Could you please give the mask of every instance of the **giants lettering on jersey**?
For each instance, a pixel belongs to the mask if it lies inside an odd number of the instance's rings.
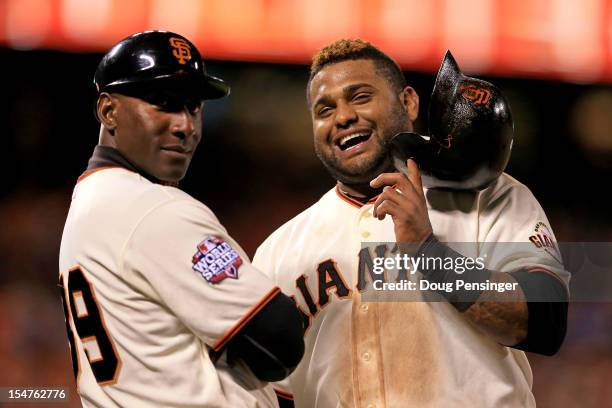
[[[298,308],[303,320],[304,332],[308,329],[312,320],[322,308],[330,304],[330,289],[339,299],[351,299],[352,291],[347,284],[337,263],[330,258],[318,264],[316,270],[316,280],[310,282],[307,276],[301,274],[296,280],[296,287],[304,300],[307,307],[306,311],[299,305],[294,296],[290,296]],[[389,278],[385,273],[378,275],[374,273],[373,257],[384,257],[389,253],[397,253],[397,247],[393,246],[390,251],[386,244],[382,244],[374,247],[374,254],[371,247],[365,247],[360,250],[358,257],[358,274],[355,289],[360,292],[366,289],[367,283],[379,280],[385,283]],[[395,280],[400,281],[408,276],[406,270],[399,270]]]
[[[201,241],[197,246],[197,251],[192,258],[192,269],[199,273],[211,284],[216,284],[227,278],[238,279],[238,269],[242,264],[242,260],[237,252],[226,242],[216,237],[209,237]]]

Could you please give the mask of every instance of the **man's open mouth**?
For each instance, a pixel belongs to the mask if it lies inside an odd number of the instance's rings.
[[[336,142],[339,148],[344,151],[359,144],[368,140],[372,134],[371,131],[364,131],[362,132],[358,132],[345,136],[341,138]]]

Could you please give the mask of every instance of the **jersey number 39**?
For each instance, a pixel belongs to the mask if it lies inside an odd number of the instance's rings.
[[[112,341],[105,327],[103,316],[97,302],[93,288],[80,268],[76,267],[70,270],[67,277],[67,289],[63,284],[61,276],[59,281],[71,353],[74,373],[78,383],[81,368],[77,346],[77,334],[86,355],[98,385],[107,385],[115,382],[119,372],[121,364]],[[70,324],[71,319],[76,329],[76,336]]]

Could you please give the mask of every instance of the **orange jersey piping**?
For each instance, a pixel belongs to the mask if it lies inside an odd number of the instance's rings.
[[[224,347],[244,326],[280,292],[279,287],[275,287],[269,292],[258,302],[237,322],[213,344],[212,348],[214,351],[218,351]]]

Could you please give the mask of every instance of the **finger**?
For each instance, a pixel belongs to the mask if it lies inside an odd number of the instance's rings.
[[[384,192],[388,186],[392,188],[400,195],[383,196],[381,199],[382,192],[379,196],[380,202],[384,199],[391,199],[398,204],[402,205],[403,201],[410,201],[417,202],[422,200],[423,194],[418,192],[407,177],[400,173],[383,173],[376,178],[371,182],[371,186],[374,188],[381,186],[385,186]]]
[[[383,220],[387,215],[394,216],[398,214],[400,210],[398,205],[393,202],[389,200],[383,200],[377,208],[377,213],[376,217],[380,220]]]
[[[376,199],[373,204],[373,216],[380,219],[378,216],[377,208],[382,204],[383,200],[384,201],[388,198],[385,194],[386,191],[392,187],[386,186],[385,185],[382,192],[376,198]]]
[[[376,210],[379,205],[386,200],[391,200],[395,202],[400,202],[404,199],[402,193],[397,189],[393,186],[385,186],[374,202],[373,207],[373,215],[376,216]]]
[[[373,217],[378,219],[379,220],[383,220],[385,216],[381,216],[378,209],[382,204],[385,200],[383,198],[382,200],[375,202],[373,209]]]
[[[415,160],[411,158],[407,160],[408,174],[408,178],[414,187],[417,192],[421,195],[423,195],[423,188],[421,176],[420,171],[418,165]]]
[[[410,181],[403,173],[384,173],[374,178],[370,183],[371,188],[379,188],[385,186],[393,186],[399,190],[410,198],[415,194],[417,195],[421,195],[415,188]]]
[[[393,186],[385,186],[382,192],[377,197],[373,204],[373,217],[377,217],[378,213],[377,212],[378,207],[386,200],[390,200],[394,201],[401,197],[401,193],[397,190],[395,190]]]
[[[399,183],[400,179],[405,177],[399,173],[384,173],[374,178],[370,183],[371,188],[379,188],[383,186],[391,186]]]

